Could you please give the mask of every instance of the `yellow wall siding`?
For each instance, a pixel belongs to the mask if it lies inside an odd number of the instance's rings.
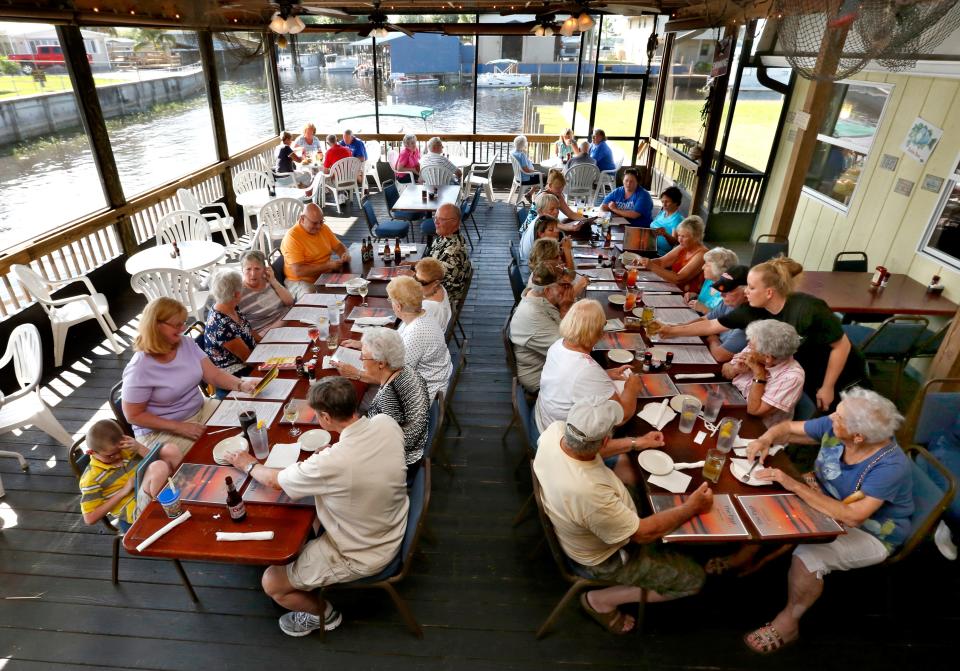
[[[837,253],[846,250],[866,251],[871,268],[882,263],[893,272],[905,273],[926,285],[933,274],[940,274],[946,287],[945,295],[955,301],[960,300],[960,274],[916,254],[916,248],[940,196],[920,188],[926,173],[947,178],[955,166],[960,149],[960,80],[884,73],[866,73],[856,79],[892,84],[893,90],[848,212],[843,213],[805,194],[801,195],[790,233],[791,255],[810,270],[829,270]],[[788,124],[781,138],[765,199],[758,216],[757,233],[769,232],[792,148]],[[916,116],[944,129],[944,134],[927,163],[923,165],[902,153],[900,146]],[[809,82],[800,78],[792,99],[790,113],[801,108]],[[883,153],[900,158],[896,171],[879,170],[878,166]],[[897,180],[903,178],[915,183],[911,194],[908,198],[893,191]]]

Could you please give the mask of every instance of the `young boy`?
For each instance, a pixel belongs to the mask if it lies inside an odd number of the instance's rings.
[[[180,449],[172,444],[164,445],[159,451],[157,459],[147,467],[142,475],[140,492],[134,492],[136,471],[143,457],[147,456],[149,449],[123,433],[118,423],[113,420],[101,420],[90,426],[86,441],[91,459],[80,480],[81,506],[84,522],[89,525],[94,524],[110,513],[117,517],[121,530],[125,531],[132,524],[143,505],[159,493],[182,460]]]

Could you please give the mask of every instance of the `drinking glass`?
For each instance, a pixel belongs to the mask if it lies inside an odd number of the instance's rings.
[[[636,306],[636,302],[637,298],[635,293],[628,290],[626,294],[624,305],[625,312],[631,312]]]
[[[301,431],[295,424],[295,420],[297,419],[299,412],[299,405],[297,401],[291,400],[283,407],[283,416],[284,420],[291,423],[289,435],[293,437],[300,435]]]
[[[704,420],[711,422],[715,422],[722,407],[723,399],[722,395],[717,391],[715,387],[709,387],[707,394],[706,401],[703,412]]]
[[[645,326],[646,333],[651,338],[657,335],[660,331],[663,325],[655,319],[651,319]]]
[[[368,304],[366,298],[368,294],[368,285],[365,283],[357,287],[358,294],[362,297],[362,306],[367,308]]]
[[[308,328],[308,335],[313,343],[311,350],[312,352],[317,353],[319,350],[318,344],[318,340],[320,335],[320,330],[319,323],[313,323]]]
[[[709,448],[706,455],[702,473],[704,478],[714,483],[718,482],[721,473],[726,459],[726,453],[714,448]]]
[[[681,415],[679,425],[680,432],[689,434],[692,430],[701,409],[701,402],[697,399],[693,397],[684,399],[681,410]]]
[[[655,314],[653,308],[649,306],[644,306],[642,310],[641,319],[642,323],[646,326],[650,324],[654,320]]]
[[[635,287],[637,282],[638,272],[636,268],[631,268],[627,273],[627,277],[626,281],[627,287]]]
[[[269,454],[269,446],[267,430],[266,426],[254,426],[249,431],[249,436],[254,456],[258,459],[265,459]]]
[[[731,450],[736,439],[737,439],[740,426],[740,421],[726,416],[719,424],[717,443],[717,449],[726,454]]]
[[[336,351],[339,343],[339,327],[331,326],[327,335],[327,345],[328,349]]]

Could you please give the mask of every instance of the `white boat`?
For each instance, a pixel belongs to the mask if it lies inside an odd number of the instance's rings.
[[[429,75],[407,75],[403,73],[395,72],[391,74],[389,81],[395,86],[402,86],[439,85],[440,81],[439,78]]]
[[[526,87],[531,86],[531,75],[518,73],[518,62],[510,59],[496,59],[485,64],[493,68],[492,72],[483,73],[478,75],[476,84],[477,88],[503,88]]]
[[[353,73],[358,64],[358,59],[354,57],[341,56],[337,54],[326,54],[324,58],[324,64],[327,73]]]

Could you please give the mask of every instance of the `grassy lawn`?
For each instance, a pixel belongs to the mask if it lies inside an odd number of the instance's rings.
[[[41,87],[30,75],[8,75],[0,76],[0,99],[21,96],[72,90],[72,86],[68,74],[47,74],[45,86]],[[113,81],[95,77],[95,83],[99,86]]]
[[[765,165],[775,131],[781,103],[777,101],[761,100],[740,100],[738,106],[727,147],[727,155],[762,170]],[[701,129],[700,115],[701,101],[689,100],[685,101],[668,101],[665,106],[661,129],[665,135],[699,138]],[[632,136],[635,131],[637,101],[615,101],[598,101],[595,125],[601,128],[610,136],[623,135]],[[570,125],[562,107],[557,105],[535,107],[546,133],[560,133]],[[644,117],[641,127],[645,133],[649,129],[653,105],[644,105]],[[578,106],[578,116],[584,116],[577,125],[581,127],[587,127],[586,106]],[[629,150],[627,143],[623,143],[625,149]]]

